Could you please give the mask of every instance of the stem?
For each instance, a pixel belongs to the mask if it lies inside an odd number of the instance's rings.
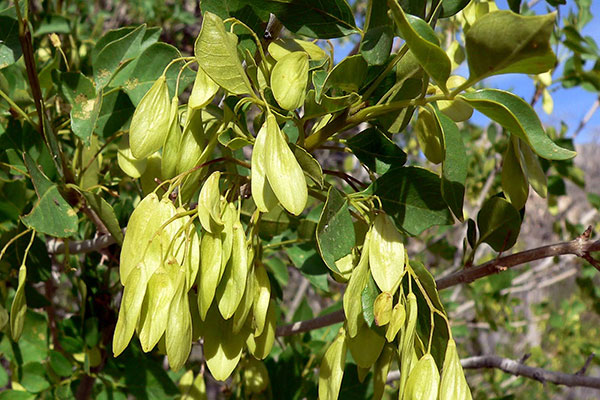
[[[36,233],[36,231],[35,230],[31,230],[32,232],[32,236],[31,234],[30,240],[25,250],[22,262],[22,265],[24,265],[30,249],[34,240]]]
[[[460,85],[451,91],[449,95],[448,96],[449,100],[452,100],[457,95],[461,92],[470,87],[474,85],[478,80],[469,78],[469,79],[464,82]]]
[[[174,64],[181,61],[190,61],[195,60],[195,57],[179,57],[170,61],[164,69],[162,75],[166,75],[167,72],[170,67]]]
[[[439,94],[425,98],[421,98],[405,100],[383,104],[376,105],[365,108],[348,117],[348,109],[318,131],[307,138],[305,142],[307,151],[311,151],[317,148],[335,134],[351,128],[369,120],[384,114],[411,106],[421,106],[439,100],[446,100],[450,99],[451,95]]]
[[[38,127],[35,123],[22,108],[19,107],[4,91],[0,90],[0,95],[10,106],[13,109],[18,113],[28,122],[34,127]]]
[[[16,171],[20,174],[26,177],[30,178],[30,177],[29,173],[18,168],[10,164],[4,162],[0,162],[0,165],[4,166],[10,169],[12,169]]]
[[[98,150],[79,174],[80,177],[83,176],[88,169],[91,165],[97,158],[102,151],[112,142],[116,139],[123,135],[126,132],[122,131],[116,134],[111,136]]]
[[[21,237],[25,235],[33,229],[30,228],[18,234],[8,241],[5,245],[0,252],[0,260],[1,260],[9,247],[12,244],[16,241]]]
[[[263,246],[263,249],[269,249],[287,245],[309,241],[309,239],[304,239],[298,238],[296,239],[290,239],[275,243],[271,243]]]
[[[369,87],[362,96],[363,99],[368,99],[377,88],[382,81],[384,80],[388,73],[390,73],[394,67],[404,56],[408,51],[408,47],[405,43],[392,60],[386,67],[385,69]]]
[[[175,96],[178,96],[179,91],[180,79],[183,72],[187,67],[195,62],[197,62],[195,58],[193,58],[195,59],[187,62],[181,67],[179,72],[177,76],[176,83]]]

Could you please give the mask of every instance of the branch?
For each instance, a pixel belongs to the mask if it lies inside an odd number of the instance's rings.
[[[466,358],[461,360],[461,364],[464,369],[496,368],[513,375],[520,376],[537,380],[542,383],[549,382],[559,385],[563,385],[571,387],[579,386],[600,389],[600,378],[584,376],[578,373],[570,374],[542,369],[543,368],[525,366],[522,362],[493,355],[486,355],[482,356],[477,356]],[[398,380],[400,376],[400,371],[396,370],[389,373],[386,382],[391,383]]]
[[[331,313],[308,320],[296,322],[288,325],[277,327],[276,336],[287,336],[312,330],[331,325],[338,323],[343,322],[345,318],[343,309]]]
[[[540,381],[541,383],[550,382],[559,385],[563,385],[571,387],[578,386],[600,389],[600,378],[584,376],[580,374],[568,374],[560,372],[546,370],[538,367],[529,367],[517,361],[493,355],[469,357],[460,361],[464,369],[494,368],[499,369],[507,373],[518,376],[522,376]]]
[[[109,234],[105,235],[102,235],[92,239],[80,241],[68,241],[68,250],[70,254],[88,253],[98,251],[111,245],[116,242],[113,236]],[[56,254],[65,253],[66,249],[65,240],[54,238],[47,240],[47,250],[49,254]]]
[[[465,269],[440,279],[436,282],[438,290],[444,289],[462,283],[469,283],[481,278],[503,271],[512,267],[540,259],[562,255],[572,254],[583,258],[589,256],[589,252],[600,251],[600,240],[589,242],[583,235],[571,241],[549,245],[520,252],[495,259],[475,267]]]
[[[572,241],[554,244],[528,250],[495,259],[477,266],[462,270],[437,280],[436,285],[439,291],[463,283],[469,283],[481,278],[506,270],[512,267],[545,258],[570,254],[586,259],[590,259],[597,263],[588,253],[595,251],[600,251],[600,240],[589,242],[589,238],[591,234],[591,226],[581,235]],[[293,334],[305,332],[344,321],[345,317],[343,309],[316,318],[278,327],[276,332],[277,336],[288,336]]]

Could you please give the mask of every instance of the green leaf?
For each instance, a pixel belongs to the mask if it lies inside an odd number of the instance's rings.
[[[347,199],[336,189],[332,186],[329,190],[327,200],[323,209],[317,226],[316,237],[319,251],[328,268],[337,273],[341,273],[334,263],[350,253],[355,243],[355,236],[353,222],[349,211]]]
[[[315,99],[315,90],[311,89],[307,94],[304,107],[303,119],[306,120],[315,118],[320,116],[337,112],[346,108],[360,99],[360,96],[356,93],[351,93],[347,95],[338,97],[330,97],[323,94],[320,99],[320,104]]]
[[[435,110],[430,104],[425,107],[420,107],[416,124],[414,126],[414,130],[417,135],[417,139],[422,152],[429,161],[435,164],[438,164],[444,161],[445,153],[445,146],[443,133],[438,120],[435,115]]]
[[[397,226],[411,235],[418,235],[426,229],[436,225],[449,225],[453,223],[453,218],[442,196],[440,189],[441,181],[435,174],[425,169],[416,167],[401,167],[403,168],[392,169],[375,181],[372,186],[374,194],[381,199],[384,211],[393,217]]]
[[[478,80],[491,75],[509,73],[517,73],[538,74],[553,68],[556,62],[556,58],[551,48],[549,40],[554,27],[556,13],[536,16],[522,16],[509,11],[496,11],[487,14],[478,19],[468,31],[465,38],[465,45],[470,73],[470,80]]]
[[[518,14],[520,10],[521,6],[521,0],[507,0],[508,4],[511,10],[512,11]]]
[[[124,365],[123,370],[124,379],[127,390],[135,398],[152,400],[180,398],[180,393],[177,387],[162,366],[154,360],[142,354],[138,349],[135,354],[133,350],[124,356],[122,361]]]
[[[207,12],[204,17],[201,31],[195,43],[195,55],[199,65],[212,80],[231,93],[237,95],[253,93],[250,83],[238,56],[236,37],[229,34],[226,30],[222,20],[217,15]]]
[[[154,43],[146,49],[134,60],[116,74],[111,86],[122,86],[124,90],[129,96],[134,105],[138,104],[144,95],[150,88],[155,81],[162,75],[164,69],[172,60],[181,56],[179,50],[173,46],[165,43]],[[177,78],[180,68],[184,65],[184,61],[178,61],[171,66],[166,74],[166,81],[169,88],[169,93],[170,97],[174,96]],[[187,67],[181,75],[180,86],[180,93],[190,84],[194,81],[196,74]]]
[[[388,5],[391,10],[395,20],[409,48],[426,72],[445,93],[447,90],[446,83],[451,71],[451,64],[450,60],[444,51],[440,48],[438,39],[433,30],[426,22],[419,18],[409,15],[407,16],[397,2],[397,0],[388,0]]]
[[[88,206],[97,214],[104,224],[109,232],[115,239],[118,244],[121,245],[123,240],[123,234],[114,211],[111,205],[99,195],[88,191],[83,191],[82,193]]]
[[[291,247],[286,250],[287,254],[295,267],[299,269],[303,276],[316,288],[325,292],[329,292],[328,283],[328,277],[329,275],[327,267],[311,243],[307,243],[300,245]]]
[[[103,95],[96,95],[96,90],[92,81],[80,73],[68,72],[64,72],[60,74],[60,91],[72,107],[70,114],[71,118],[71,126],[74,133],[89,146],[91,136],[95,129],[102,105]]]
[[[48,191],[53,185],[53,184],[43,172],[32,158],[29,152],[24,154],[24,161],[32,181],[35,190],[38,197],[40,197]]]
[[[426,293],[422,293],[430,299],[435,307],[440,311],[444,312],[444,308],[441,302],[435,281],[433,277],[427,268],[421,263],[417,261],[411,261],[410,266],[416,275],[424,288]]]
[[[21,57],[22,53],[21,46],[19,40],[19,27],[18,22],[16,19],[6,16],[0,16],[0,70],[16,62]]]
[[[471,0],[442,0],[442,10],[439,17],[442,18],[447,18],[452,16],[456,14],[466,7],[469,4]]]
[[[31,400],[36,398],[36,395],[22,390],[4,390],[4,391],[0,393],[0,400]]]
[[[50,365],[57,374],[62,377],[70,376],[72,373],[72,364],[64,355],[59,352],[55,350],[50,350]]]
[[[270,271],[277,282],[282,286],[288,285],[289,277],[289,273],[286,264],[279,258],[269,258],[263,261]]]
[[[547,195],[547,178],[539,159],[527,144],[520,140],[519,147],[522,157],[524,170],[529,183],[534,190],[544,199]]]
[[[512,204],[503,198],[495,196],[487,200],[482,207],[477,217],[477,224],[480,235],[478,243],[486,242],[497,252],[508,250],[514,245],[519,234],[521,222],[521,217],[519,213]]]
[[[313,99],[319,104],[321,104],[321,97],[323,93],[324,84],[326,79],[328,75],[328,71],[322,70],[317,70],[312,73],[311,79],[314,89],[309,91],[309,94],[307,94],[307,98],[311,91],[313,92]]]
[[[306,176],[310,177],[318,187],[323,188],[324,179],[323,172],[321,166],[317,160],[306,150],[303,147],[292,144],[291,145],[292,150],[300,166],[304,172]]]
[[[501,125],[515,135],[522,139],[541,157],[551,160],[566,160],[574,157],[576,152],[559,147],[547,136],[537,115],[528,103],[519,97],[509,92],[496,89],[482,89],[473,92],[465,93],[459,96],[476,109]]]
[[[392,48],[394,33],[393,24],[387,13],[388,9],[386,0],[374,0],[369,2],[369,6],[366,17],[368,22],[365,33],[360,44],[359,52],[369,65],[383,65],[387,60],[390,54]]]
[[[94,80],[96,84],[96,89],[98,93],[109,83],[117,69],[121,67],[125,61],[136,56],[141,44],[143,38],[146,32],[146,26],[145,23],[119,39],[113,41],[108,44],[98,53],[97,58],[93,65],[94,69]]]
[[[279,20],[284,24],[287,29],[294,33],[314,38],[326,39],[346,36],[357,32],[353,12],[346,0],[331,0],[327,1],[319,0],[256,0],[253,2],[258,8],[265,9],[276,15]]]
[[[135,107],[127,94],[123,90],[118,90],[103,96],[102,106],[100,110],[96,124],[96,133],[102,137],[107,138],[119,131],[128,129],[129,122],[135,110]]]
[[[125,27],[122,28],[111,30],[104,34],[96,43],[91,53],[92,57],[92,65],[97,62],[99,53],[109,44],[122,38],[135,30],[137,27]],[[127,58],[131,58],[136,56],[158,40],[161,32],[161,28],[157,27],[146,28],[146,29],[139,47],[131,47],[129,52],[127,54]]]
[[[405,12],[405,13],[417,16],[421,18],[425,18],[426,3],[421,0],[398,0],[400,5]]]
[[[323,65],[320,61],[327,58],[327,53],[320,47],[316,43],[298,39],[285,39],[279,38],[269,44],[268,49],[270,57],[271,56],[278,61],[287,54],[298,51],[305,52],[313,63],[316,63],[309,69],[318,68]]]
[[[7,325],[9,321],[9,315],[6,309],[0,304],[0,330],[4,330],[4,329]],[[0,384],[2,384],[2,382],[1,375],[4,370],[0,368]]]
[[[443,198],[449,206],[456,218],[463,222],[463,206],[465,191],[465,184],[467,176],[468,160],[461,134],[456,124],[448,117],[436,109],[436,114],[442,131],[444,136],[445,150],[445,157],[442,166],[442,176],[441,189]]]
[[[66,17],[61,15],[55,14],[46,14],[43,18],[38,27],[35,31],[34,36],[37,37],[53,33],[71,34],[71,28],[72,30],[70,20]]]
[[[69,237],[77,232],[78,224],[78,218],[76,213],[64,199],[61,195],[56,185],[53,185],[42,195],[29,214],[21,218],[24,224],[30,228],[34,229],[38,232],[46,234],[51,236],[64,238]]]
[[[348,146],[360,161],[368,167],[372,171],[379,174],[385,174],[389,169],[400,167],[404,165],[407,159],[406,153],[401,149],[381,131],[376,128],[369,128],[350,138],[347,142]]]
[[[233,17],[241,21],[260,36],[264,29],[265,24],[269,19],[269,12],[263,8],[259,7],[251,0],[202,0],[201,5],[202,13],[210,12],[217,15],[224,20],[228,18]],[[239,25],[233,27],[233,31],[240,39],[240,47],[247,49],[253,54],[256,50],[256,44],[254,40],[247,30]]]
[[[474,220],[470,218],[467,221],[467,240],[472,249],[476,249],[477,235],[477,228]]]
[[[339,89],[345,92],[357,92],[365,83],[368,65],[363,57],[359,55],[354,55],[345,58],[332,69],[327,76],[323,86],[323,92],[326,92],[330,88],[334,88]]]
[[[25,316],[25,320],[23,332],[17,344],[19,349],[12,347],[21,354],[9,356],[5,350],[3,355],[12,360],[21,364],[26,364],[30,362],[42,362],[47,358],[48,350],[48,325],[45,315],[28,310]],[[14,356],[18,356],[18,360]]]
[[[45,367],[40,363],[36,362],[32,362],[27,364],[23,366],[22,377],[20,382],[22,386],[30,392],[35,393],[39,393],[49,388],[50,384],[47,380]]]
[[[375,321],[374,306],[374,302],[381,292],[378,288],[376,283],[371,274],[369,273],[367,278],[366,285],[361,293],[362,313],[364,319],[367,325],[371,328],[377,327]]]

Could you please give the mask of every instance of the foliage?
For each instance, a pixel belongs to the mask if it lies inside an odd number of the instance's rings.
[[[202,22],[192,49],[183,33],[157,27],[168,12],[149,0],[129,9],[132,20],[148,14],[146,23],[102,31],[104,13],[94,16],[86,2],[57,2],[55,12],[35,13],[27,3],[2,4],[0,31],[0,130],[0,244],[0,353],[5,361],[0,369],[0,387],[10,387],[0,398],[175,398],[205,398],[208,386],[222,382],[224,396],[258,398],[388,398],[472,398],[504,394],[502,378],[489,374],[486,386],[469,389],[459,358],[469,346],[469,334],[449,317],[458,304],[438,291],[433,277],[453,261],[471,267],[483,251],[502,253],[517,245],[531,188],[553,205],[564,192],[564,179],[583,185],[571,139],[544,127],[531,104],[514,94],[485,86],[486,77],[508,73],[531,74],[546,103],[557,60],[552,45],[559,43],[571,51],[563,69],[562,85],[599,91],[596,43],[578,33],[592,17],[584,1],[559,30],[554,12],[536,16],[518,1],[509,2],[513,11],[498,10],[494,2],[369,0],[362,15],[363,2],[300,0],[296,1],[202,0]],[[579,363],[584,356],[570,354],[561,334],[577,336],[583,353],[594,345],[576,323],[556,323],[588,301],[597,313],[599,299],[588,271],[577,283],[584,295],[563,299],[559,311],[544,303],[537,311],[549,314],[549,340],[558,355]],[[502,291],[510,286],[512,274],[506,273],[470,284],[477,315],[496,328],[507,323],[512,301]],[[317,316],[299,288],[297,301],[288,299],[295,279],[307,280],[326,313],[342,309],[346,320],[276,341],[277,327]],[[336,64],[325,39],[359,37],[355,50]],[[475,109],[493,121],[485,130],[469,121]],[[190,12],[179,10],[170,23],[196,24]],[[399,381],[385,382],[391,369],[400,369]],[[520,379],[513,392],[534,389]],[[265,34],[270,12],[278,22]],[[550,363],[541,350],[533,357],[541,363]],[[200,360],[192,349],[203,343]],[[170,368],[162,368],[165,354]]]

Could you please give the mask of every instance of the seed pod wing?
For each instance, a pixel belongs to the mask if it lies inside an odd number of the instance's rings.
[[[265,149],[267,133],[266,124],[263,124],[257,135],[254,145],[251,161],[251,181],[252,197],[259,211],[266,213],[268,212],[277,205],[277,199],[267,179],[265,161],[267,149]]]
[[[129,137],[131,151],[134,157],[139,159],[145,158],[160,149],[164,142],[169,129],[170,102],[166,77],[162,74],[154,83],[148,91],[143,97],[135,110],[131,121]]]
[[[304,173],[294,155],[288,146],[273,114],[268,114],[267,118],[266,159],[266,174],[270,185],[278,200],[286,210],[295,215],[301,214],[305,207],[308,199],[308,193],[306,181]]]
[[[447,346],[443,366],[438,399],[441,400],[471,400],[472,396],[468,385],[465,378],[464,372],[461,365],[454,340],[450,339]]]
[[[218,232],[223,225],[221,217],[220,202],[220,191],[219,186],[220,172],[216,171],[207,178],[202,187],[199,195],[198,204],[198,216],[204,230],[213,233]]]
[[[211,305],[220,279],[220,275],[222,254],[222,246],[221,235],[218,233],[214,234],[209,232],[205,232],[201,239],[199,283],[198,307],[200,311],[200,317],[204,320]]]
[[[402,237],[389,216],[385,214],[378,214],[375,218],[373,225],[371,229],[372,234],[369,247],[369,263],[372,275],[379,288],[384,292],[394,293],[398,286],[404,270],[404,246],[402,242]]]
[[[24,325],[27,308],[25,293],[25,284],[27,272],[26,266],[23,264],[19,269],[17,289],[11,305],[10,320],[11,336],[14,341],[18,341],[22,333]]]
[[[145,295],[147,284],[144,268],[139,264],[128,276],[123,293],[117,322],[113,338],[113,353],[116,358],[128,345],[138,324],[139,317]]]
[[[434,360],[431,354],[426,354],[416,363],[407,380],[406,387],[403,398],[409,400],[415,399],[424,400],[436,400],[440,381],[440,376]]]
[[[233,238],[231,256],[227,265],[217,292],[219,310],[226,320],[232,317],[239,305],[244,293],[248,272],[248,253],[244,231],[242,224],[238,220],[234,223],[232,232]]]
[[[191,93],[188,102],[189,107],[193,109],[198,109],[203,107],[210,103],[217,92],[219,88],[218,84],[213,81],[204,71],[203,69],[199,67],[195,79]]]
[[[342,328],[340,333],[327,350],[321,363],[319,373],[319,400],[336,400],[338,397],[343,377],[347,348],[345,331]]]
[[[308,78],[308,73],[309,65],[307,52],[297,51],[288,54],[279,59],[273,68],[271,75],[271,86],[273,95],[280,106],[286,110],[293,110],[303,105],[305,97]]]

